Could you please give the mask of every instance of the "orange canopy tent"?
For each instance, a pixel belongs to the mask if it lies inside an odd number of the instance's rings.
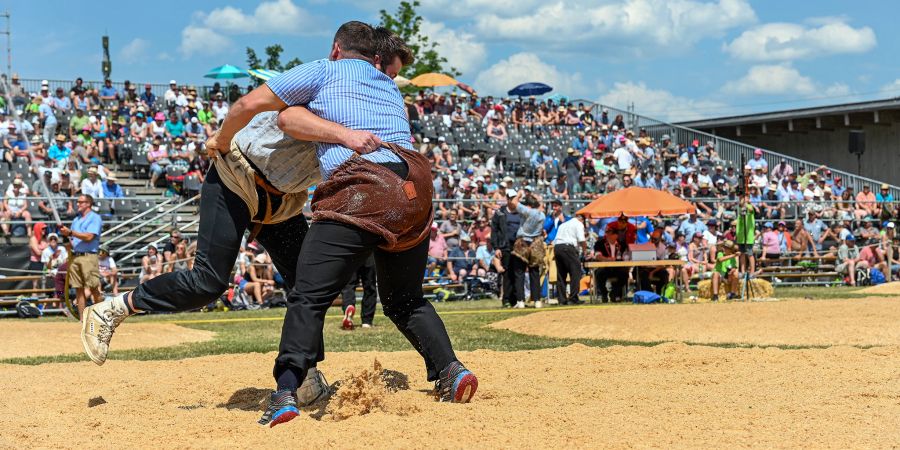
[[[458,82],[455,79],[447,75],[438,73],[427,73],[416,76],[409,81],[414,85],[421,87],[455,86]]]
[[[667,192],[653,189],[637,187],[631,187],[619,190],[599,198],[577,211],[578,214],[582,214],[597,218],[608,217],[617,217],[623,214],[630,217],[639,216],[658,216],[688,214],[696,212],[696,208],[690,203]]]

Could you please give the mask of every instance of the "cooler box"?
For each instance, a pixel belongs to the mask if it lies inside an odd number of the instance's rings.
[[[646,243],[642,244],[629,244],[629,250],[631,254],[631,261],[651,261],[656,260],[656,250],[655,246],[651,243]]]

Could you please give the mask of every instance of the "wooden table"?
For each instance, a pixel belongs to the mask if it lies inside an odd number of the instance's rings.
[[[592,304],[596,296],[597,287],[594,274],[596,269],[611,268],[659,267],[673,267],[677,270],[674,282],[677,288],[680,288],[681,280],[680,271],[685,262],[681,260],[651,260],[649,261],[590,261],[585,263],[585,267],[589,270],[591,279],[591,293],[590,300]],[[680,302],[681,290],[676,288],[676,300]],[[638,272],[635,277],[638,286],[640,285]]]

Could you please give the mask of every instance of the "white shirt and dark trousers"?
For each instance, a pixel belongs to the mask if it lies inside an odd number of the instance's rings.
[[[554,253],[557,270],[556,288],[558,301],[561,305],[581,303],[578,298],[580,280],[582,275],[582,266],[578,250],[585,241],[585,231],[584,224],[575,217],[559,226],[553,244]],[[569,288],[568,295],[566,291],[567,279]]]

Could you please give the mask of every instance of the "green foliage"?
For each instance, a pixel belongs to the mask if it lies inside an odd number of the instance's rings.
[[[405,77],[411,78],[424,73],[444,73],[457,78],[461,73],[453,67],[448,65],[448,60],[438,52],[438,44],[430,40],[428,36],[421,32],[422,17],[416,12],[416,8],[420,6],[419,0],[411,2],[402,1],[393,15],[384,10],[380,10],[381,21],[379,25],[390,29],[404,40],[412,51],[415,57],[415,62],[410,66],[404,67],[400,74]]]
[[[260,60],[255,51],[249,47],[246,48],[247,60],[247,64],[250,69],[262,68],[282,72],[302,64],[302,61],[296,57],[290,60],[286,64],[282,64],[280,58],[284,48],[279,44],[274,44],[265,48],[266,59],[264,63]],[[250,82],[257,87],[261,85],[263,81],[254,77]]]

